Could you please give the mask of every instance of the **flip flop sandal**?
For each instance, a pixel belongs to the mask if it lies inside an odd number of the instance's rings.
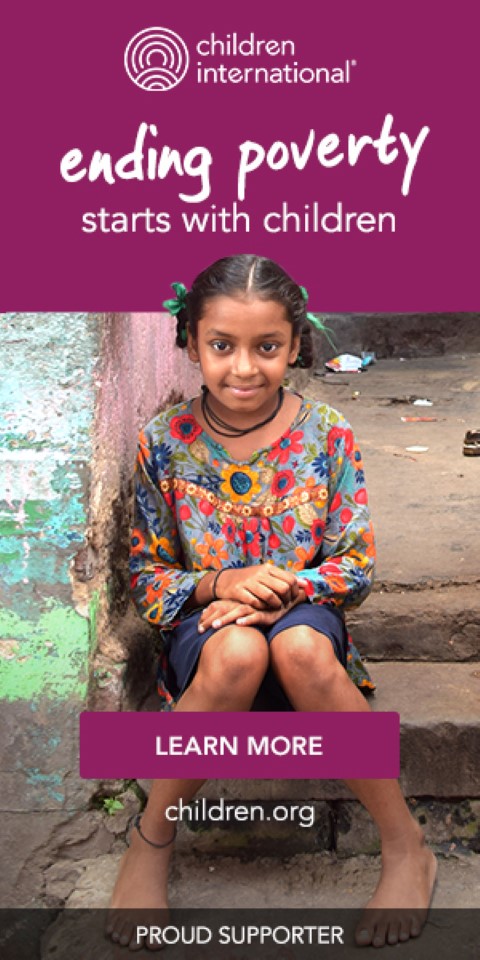
[[[471,430],[466,432],[463,447],[463,454],[466,456],[480,456],[480,430]]]

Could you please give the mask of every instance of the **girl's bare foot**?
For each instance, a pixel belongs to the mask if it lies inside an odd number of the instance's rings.
[[[356,943],[360,946],[372,945],[378,947],[388,944],[394,945],[419,935],[426,921],[436,878],[437,862],[432,852],[426,847],[423,835],[419,828],[408,842],[401,840],[384,844],[382,848],[382,872],[376,891],[367,906],[355,934]]]
[[[166,845],[161,847],[153,846],[144,840],[136,828],[132,828],[129,847],[123,857],[113,893],[105,933],[114,941],[133,950],[140,949],[145,944],[142,938],[139,943],[135,928],[140,924],[160,926],[165,923],[168,913],[167,887],[169,862],[173,847],[174,829],[171,822],[159,827],[153,842]],[[159,944],[146,942],[146,946],[159,949]]]

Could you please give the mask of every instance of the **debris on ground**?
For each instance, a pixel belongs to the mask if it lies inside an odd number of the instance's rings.
[[[480,456],[480,430],[468,430],[464,436],[463,452],[465,456]]]
[[[363,351],[360,357],[358,356],[346,353],[333,358],[325,363],[325,367],[329,370],[335,373],[358,373],[363,371],[375,361],[375,354]]]
[[[419,398],[415,395],[405,395],[399,396],[388,397],[388,402],[392,405],[400,404],[404,404],[418,406],[433,406],[433,401],[427,400],[428,399]]]
[[[412,423],[425,422],[438,422],[438,418],[436,417],[410,416],[412,417],[403,416],[400,418],[402,422]]]

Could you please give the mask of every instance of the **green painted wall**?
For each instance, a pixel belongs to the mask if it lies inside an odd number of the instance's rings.
[[[89,620],[77,613],[73,603],[69,572],[70,561],[83,543],[87,520],[89,469],[92,453],[92,432],[95,396],[95,370],[99,352],[99,318],[85,314],[3,314],[0,325],[0,697],[9,700],[44,696],[63,701],[75,694],[82,698],[86,690],[88,657],[91,641]]]

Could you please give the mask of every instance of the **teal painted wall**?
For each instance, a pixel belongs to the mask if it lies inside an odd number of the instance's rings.
[[[3,314],[0,325],[0,697],[9,700],[50,696],[58,701],[85,694],[90,637],[89,620],[79,614],[73,604],[69,572],[70,561],[83,543],[86,528],[96,381],[96,365],[99,354],[99,318],[85,314]]]

